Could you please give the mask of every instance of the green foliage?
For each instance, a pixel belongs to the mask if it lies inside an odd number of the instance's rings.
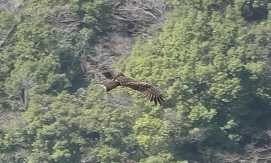
[[[1,34],[10,29],[14,23],[15,23],[16,19],[14,19],[14,15],[13,14],[6,11],[0,11],[0,27],[1,31],[0,29]]]
[[[83,24],[85,27],[89,27],[93,28],[94,31],[95,29],[96,34],[102,34],[102,32],[110,30],[108,24],[110,20],[110,12],[111,12],[110,8],[112,8],[104,1],[106,0],[95,0],[91,1],[83,0],[71,0],[71,10],[75,12],[82,18]]]
[[[135,47],[131,56],[125,62],[123,68],[132,77],[158,83],[165,91],[168,101],[164,106],[170,116],[162,117],[155,121],[169,122],[174,127],[167,129],[175,140],[171,141],[173,149],[176,153],[186,145],[195,141],[211,146],[211,141],[226,142],[225,146],[235,145],[243,143],[251,139],[247,136],[253,137],[254,132],[266,128],[261,125],[268,123],[266,119],[259,125],[258,119],[271,114],[268,109],[270,106],[270,70],[269,68],[270,64],[267,60],[270,46],[266,41],[270,39],[270,23],[266,22],[261,22],[257,24],[251,24],[248,28],[246,20],[241,17],[238,2],[203,1],[199,2],[191,1],[180,5],[172,14],[171,18],[160,33],[153,39],[145,41],[139,41]],[[148,133],[152,133],[151,128],[155,128],[158,123],[148,124]],[[147,139],[138,132],[137,137],[141,138],[141,142]],[[210,7],[216,5],[220,9],[210,10]],[[171,116],[175,114],[181,114],[176,119]],[[178,126],[178,121],[182,121],[183,125]],[[192,5],[195,9],[190,9]],[[264,93],[259,95],[259,91]],[[245,133],[250,130],[249,134]]]
[[[184,161],[174,161],[174,159],[171,154],[167,153],[161,153],[157,155],[153,155],[145,159],[143,159],[139,162],[142,163],[169,163],[167,162],[176,163],[187,163]]]
[[[31,1],[31,3],[26,3],[25,7],[15,16],[21,18],[17,22],[13,15],[5,12],[1,12],[1,25],[3,24],[7,30],[17,23],[14,29],[16,29],[13,34],[9,36],[9,44],[6,44],[0,51],[1,54],[0,61],[2,65],[0,70],[1,74],[1,93],[4,100],[0,103],[4,108],[2,109],[7,109],[13,105],[9,101],[9,97],[18,99],[18,93],[22,88],[23,82],[29,83],[28,84],[27,90],[34,90],[40,93],[49,93],[53,94],[58,93],[64,90],[73,91],[85,85],[85,81],[79,65],[79,59],[80,55],[84,55],[89,53],[93,53],[93,51],[90,47],[97,33],[93,32],[98,24],[98,20],[88,21],[94,26],[88,26],[78,29],[78,32],[68,32],[59,30],[47,20],[51,13],[51,9],[66,5],[71,8],[79,4],[67,1],[44,0],[40,1]],[[84,7],[91,6],[93,11],[89,11],[86,15],[95,18],[97,15],[96,11],[102,8],[102,1],[96,2],[85,2]],[[71,14],[76,15],[80,13],[75,12]]]
[[[120,154],[118,150],[111,147],[106,146],[102,146],[96,150],[93,154],[98,157],[101,162],[106,163],[115,163],[119,162],[120,158]]]
[[[252,8],[246,8],[247,0],[181,0],[167,1],[168,5],[174,8],[168,15],[168,19],[162,29],[147,40],[138,40],[132,51],[132,55],[122,61],[119,67],[124,70],[125,74],[140,80],[148,81],[159,86],[163,91],[167,101],[161,106],[155,106],[151,103],[147,103],[143,97],[131,91],[127,96],[136,96],[129,106],[117,104],[120,97],[125,103],[128,99],[122,90],[105,94],[102,89],[86,82],[85,77],[80,69],[79,56],[84,55],[95,55],[94,45],[96,38],[108,31],[110,22],[111,6],[104,0],[89,1],[85,0],[34,0],[29,2],[16,14],[0,11],[0,35],[6,36],[11,27],[15,27],[13,32],[8,36],[7,43],[0,48],[0,111],[20,110],[23,121],[18,127],[0,129],[0,162],[24,162],[37,163],[41,162],[56,163],[93,162],[109,163],[114,162],[171,163],[184,163],[192,161],[203,162],[211,162],[213,156],[225,150],[233,151],[249,143],[257,137],[266,129],[270,128],[271,81],[270,68],[270,48],[271,28],[270,19],[265,15],[256,18],[259,8],[263,8],[263,14],[270,14],[266,1],[253,1]],[[68,31],[59,29],[56,25],[48,20],[54,10],[64,7],[72,15],[80,19],[80,24],[76,30]],[[21,111],[22,91],[27,93],[28,105]]]
[[[143,115],[143,117],[138,118],[133,127],[136,135],[136,138],[139,144],[140,145],[147,149],[151,149],[151,151],[155,151],[158,149],[160,152],[163,148],[166,149],[166,147],[167,141],[169,136],[168,135],[167,125],[160,119],[147,115]]]

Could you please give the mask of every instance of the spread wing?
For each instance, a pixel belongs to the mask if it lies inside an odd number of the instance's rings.
[[[147,97],[148,97],[150,101],[154,101],[155,105],[157,105],[157,103],[161,104],[164,100],[161,92],[160,89],[154,86],[153,86],[150,84],[143,82],[131,81],[129,81],[125,83],[121,83],[121,86],[125,86],[130,88],[134,90],[136,90],[142,93]]]
[[[120,85],[120,83],[116,81],[110,80],[106,80],[102,82],[102,84],[107,92],[115,88]]]
[[[134,90],[136,90],[142,93],[149,98],[150,101],[154,101],[155,105],[158,103],[161,104],[164,100],[161,92],[160,89],[150,84],[143,82],[139,82],[130,78],[126,77],[123,73],[107,69],[107,70],[102,72],[102,73],[107,79],[111,79],[105,84],[103,84],[108,92],[118,86],[128,87]]]

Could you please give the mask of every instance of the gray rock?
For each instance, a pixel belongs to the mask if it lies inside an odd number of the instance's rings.
[[[3,10],[9,11],[11,12],[15,12],[20,8],[24,1],[22,0],[20,1],[16,0],[18,1],[14,0],[0,0],[0,11]]]

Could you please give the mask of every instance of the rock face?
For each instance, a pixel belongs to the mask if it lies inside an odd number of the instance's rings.
[[[132,34],[139,33],[144,33],[148,30],[150,30],[150,26],[154,24],[158,27],[160,23],[162,23],[165,17],[166,6],[164,1],[162,0],[120,0],[118,1],[112,1],[111,4],[113,8],[112,15],[113,19],[112,22],[115,26],[113,27],[114,31],[118,31],[121,32],[125,31]]]
[[[164,0],[107,0],[106,3],[110,9],[109,15],[110,19],[101,21],[107,21],[103,24],[107,24],[108,26],[105,31],[98,31],[101,33],[96,39],[90,46],[96,51],[94,56],[90,51],[87,55],[91,56],[93,60],[97,62],[101,65],[105,65],[110,66],[118,60],[123,57],[129,55],[131,50],[134,39],[139,36],[148,37],[155,31],[160,28],[163,23],[165,19],[166,5]],[[57,6],[52,8],[47,19],[47,21],[57,29],[63,32],[76,32],[80,30],[80,26],[83,24],[84,20],[81,20],[80,17],[73,14],[69,11],[69,6]],[[105,27],[96,27],[100,29]]]
[[[259,135],[259,137],[255,138],[255,140],[249,144],[245,145],[239,153],[235,152],[226,152],[215,155],[220,159],[215,160],[215,162],[224,163],[270,163],[271,161],[271,131],[269,128],[268,130],[262,131],[261,132]]]
[[[20,7],[23,2],[23,0],[19,1],[21,0],[0,0],[0,11],[3,10],[4,10],[8,11],[13,12],[17,11],[18,7],[19,9]]]
[[[23,0],[0,0],[0,12],[3,11],[11,15],[13,15],[14,12],[16,15],[23,5],[25,1]],[[9,24],[9,27],[4,27],[0,28],[0,48],[2,47],[9,38],[15,31],[14,31],[17,25],[16,23],[15,16],[13,20],[10,21],[13,22]]]
[[[130,54],[131,49],[133,41],[133,37],[121,32],[112,32],[114,33],[109,33],[99,39],[95,45],[95,50],[97,55],[95,56],[95,60],[96,60],[100,63],[98,64],[106,65],[104,64],[111,65],[116,61],[117,61],[119,57],[124,56],[126,56]]]
[[[12,9],[12,3],[11,5],[10,1],[6,0],[0,0],[0,10],[8,10]]]
[[[69,11],[69,7],[68,5],[66,6],[58,6],[52,9],[48,15],[50,15],[46,18],[47,20],[47,22],[55,27],[55,29],[65,32],[75,32],[79,30],[79,27],[81,23],[80,17],[73,14]]]
[[[1,133],[1,129],[13,128],[14,127],[20,125],[18,126],[22,126],[24,125],[24,121],[20,113],[18,112],[13,112],[1,111],[0,109],[0,131]]]
[[[116,0],[112,1],[108,1],[108,5],[112,6],[112,11],[111,16],[112,18],[109,23],[111,31],[105,33],[100,37],[98,39],[94,47],[96,54],[95,56],[91,57],[101,65],[105,65],[109,66],[113,64],[120,59],[130,54],[135,37],[150,37],[153,32],[159,29],[165,20],[166,6],[165,2],[162,0]]]

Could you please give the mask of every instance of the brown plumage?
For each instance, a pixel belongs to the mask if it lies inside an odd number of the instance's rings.
[[[127,87],[138,91],[142,93],[149,98],[150,101],[154,101],[155,105],[158,103],[161,104],[164,100],[161,91],[157,88],[152,85],[145,82],[136,81],[136,80],[126,77],[123,73],[112,71],[114,70],[107,70],[101,73],[108,79],[102,83],[107,92],[119,86]]]
[[[80,59],[80,64],[82,71],[82,72],[87,73],[91,71],[95,70],[102,74],[106,79],[101,83],[104,87],[106,91],[110,91],[115,88],[119,86],[127,87],[138,91],[142,93],[149,98],[150,101],[154,101],[155,104],[159,103],[160,105],[164,100],[161,91],[156,87],[152,85],[145,82],[136,81],[136,80],[126,77],[123,73],[119,72],[117,72],[104,65],[99,65],[97,61],[93,60],[90,56],[81,56]]]

